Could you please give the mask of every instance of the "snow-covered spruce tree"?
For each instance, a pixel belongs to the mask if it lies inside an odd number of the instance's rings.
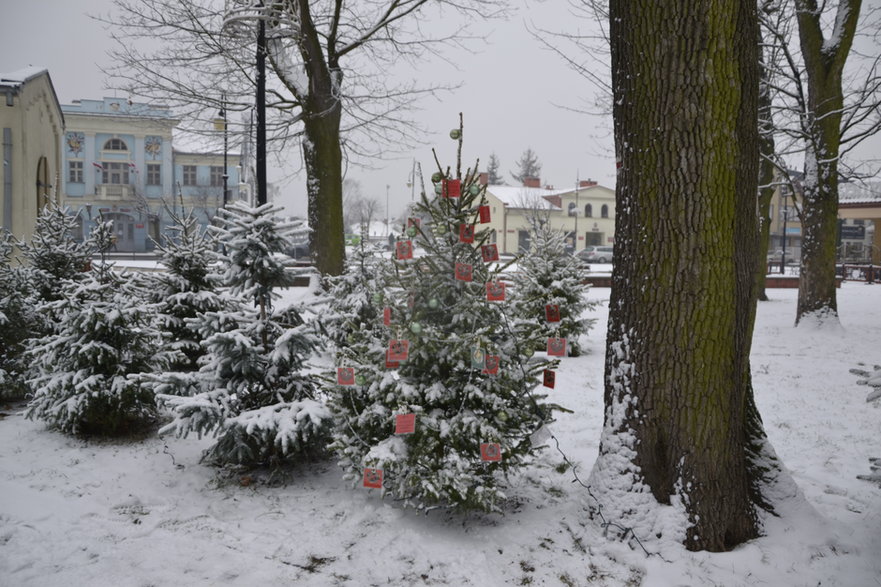
[[[25,375],[26,367],[22,360],[25,342],[42,322],[34,306],[30,288],[29,269],[12,261],[12,254],[15,246],[13,236],[7,231],[1,231],[0,236],[0,400],[18,399],[24,397],[28,389],[25,383]]]
[[[42,209],[37,218],[33,234],[29,242],[22,241],[17,244],[23,257],[29,265],[32,271],[33,289],[40,300],[56,300],[61,297],[60,286],[66,280],[84,280],[91,256],[97,251],[93,238],[78,243],[74,237],[77,224],[77,216],[70,215],[68,209],[51,202]]]
[[[98,221],[91,237],[103,255],[83,278],[63,280],[58,300],[44,302],[39,309],[57,317],[53,332],[39,339],[31,339],[26,355],[30,363],[29,385],[34,393],[27,409],[27,418],[45,420],[53,427],[70,434],[117,436],[135,433],[154,421],[156,411],[153,393],[139,382],[138,374],[152,371],[158,358],[159,335],[150,326],[151,310],[126,274],[118,274],[104,258],[103,253],[111,246],[112,222]]]
[[[222,310],[225,306],[225,298],[219,293],[220,277],[216,272],[217,255],[214,251],[215,240],[202,228],[191,213],[184,214],[172,214],[175,224],[156,246],[160,254],[160,262],[166,270],[148,275],[148,300],[156,306],[155,324],[169,350],[176,354],[169,365],[164,377],[159,377],[155,392],[179,395],[191,395],[196,381],[196,373],[201,366],[200,360],[206,353],[193,319],[204,313]]]
[[[321,312],[320,325],[338,361],[342,358],[358,361],[368,347],[373,343],[381,345],[387,337],[382,322],[383,305],[381,301],[385,285],[383,274],[387,260],[382,257],[380,246],[367,241],[366,225],[360,239],[347,260],[344,273],[339,276],[325,276],[324,286],[329,303]]]
[[[488,301],[488,289],[497,296],[498,270],[482,259],[498,258],[495,247],[488,242],[490,231],[479,228],[480,206],[486,195],[473,170],[461,174],[461,164],[453,176],[449,169],[433,175],[438,197],[423,195],[417,211],[424,221],[406,228],[408,237],[397,243],[383,298],[371,299],[375,306],[384,305],[376,320],[388,321],[383,344],[375,345],[372,330],[361,329],[365,351],[358,362],[340,353],[336,384],[331,385],[330,402],[336,418],[333,447],[348,478],[363,479],[367,486],[382,486],[383,494],[420,509],[443,507],[499,511],[505,498],[498,477],[522,465],[537,449],[530,437],[551,418],[552,407],[534,392],[539,372],[555,363],[531,355],[539,334],[533,331],[516,331],[505,301]],[[461,128],[451,133],[461,148]],[[424,255],[412,255],[417,245],[424,250]]]
[[[230,295],[231,308],[205,312],[189,322],[197,330],[206,351],[204,366],[200,369],[201,391],[192,397],[163,395],[159,398],[174,411],[174,420],[159,432],[186,436],[191,433],[215,435],[219,440],[205,452],[205,460],[216,464],[259,465],[312,456],[326,447],[330,415],[325,405],[315,399],[315,387],[310,376],[304,372],[306,361],[319,341],[295,307],[273,311],[273,299],[278,297],[277,288],[290,286],[301,272],[293,268],[293,260],[281,253],[291,245],[291,238],[308,230],[301,221],[282,222],[273,215],[278,210],[269,204],[254,208],[236,202],[220,213],[215,231],[227,255],[221,262],[227,267],[221,281]]]
[[[537,217],[531,232],[531,245],[529,251],[518,259],[518,270],[515,274],[511,305],[516,317],[538,328],[544,338],[556,337],[567,339],[567,351],[570,356],[577,356],[581,354],[580,336],[588,332],[596,320],[583,317],[583,313],[595,307],[596,303],[586,300],[589,285],[585,283],[581,261],[575,257],[565,253],[565,235]]]

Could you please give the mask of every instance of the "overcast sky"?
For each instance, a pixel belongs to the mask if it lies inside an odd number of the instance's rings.
[[[536,152],[542,165],[542,182],[560,188],[573,186],[577,178],[594,180],[613,189],[615,174],[610,118],[576,113],[560,106],[578,107],[593,98],[596,89],[564,65],[560,57],[547,50],[528,32],[526,23],[557,30],[588,26],[573,20],[566,0],[511,0],[516,10],[509,19],[481,26],[488,33],[486,45],[478,53],[449,51],[446,55],[458,68],[438,60],[409,73],[413,76],[430,76],[439,82],[462,82],[462,87],[455,92],[424,100],[417,120],[433,133],[425,137],[428,144],[397,160],[377,161],[375,170],[348,167],[347,177],[360,181],[364,195],[378,199],[384,209],[387,192],[393,218],[410,202],[411,192],[407,183],[414,159],[421,163],[429,176],[433,165],[431,146],[436,146],[443,165],[455,163],[455,142],[447,137],[450,129],[458,125],[458,112],[465,114],[464,164],[470,165],[478,156],[484,169],[490,153],[495,152],[508,183],[516,161],[528,146]],[[107,52],[113,45],[102,25],[86,14],[107,14],[112,8],[112,0],[0,0],[0,73],[32,65],[48,68],[61,104],[68,104],[75,99],[97,99],[111,95],[100,67],[108,65]],[[292,213],[305,213],[305,179],[301,176],[283,185],[280,203]],[[291,169],[298,166],[299,153],[290,152]],[[270,170],[270,181],[282,174]]]
[[[458,125],[458,113],[463,112],[465,121],[464,163],[470,164],[479,157],[483,168],[491,152],[495,152],[508,182],[516,161],[527,147],[534,149],[542,164],[542,181],[560,188],[575,184],[576,176],[614,187],[614,162],[611,152],[610,121],[572,112],[554,105],[578,106],[594,90],[552,53],[542,48],[526,29],[526,21],[546,26],[565,25],[570,16],[564,0],[541,2],[512,1],[518,10],[507,21],[495,21],[481,29],[489,32],[488,43],[476,54],[450,50],[446,56],[457,63],[458,70],[442,61],[431,62],[412,76],[433,76],[439,81],[463,82],[460,90],[422,101],[417,120],[434,134],[425,138],[430,144],[397,161],[377,161],[375,171],[349,167],[346,176],[360,181],[365,195],[378,199],[384,208],[387,184],[392,216],[401,211],[411,196],[407,183],[414,157],[429,173],[433,164],[430,147],[437,146],[443,164],[455,164],[454,142],[447,137],[450,129]],[[9,72],[30,65],[48,68],[61,104],[68,104],[75,99],[97,99],[112,94],[100,69],[108,64],[106,53],[113,45],[102,25],[86,15],[111,11],[111,0],[0,0],[0,71]],[[305,212],[304,179],[300,177],[283,186],[283,203],[291,212]],[[300,161],[297,152],[290,153],[290,161]]]

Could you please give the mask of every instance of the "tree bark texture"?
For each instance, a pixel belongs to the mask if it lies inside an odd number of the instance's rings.
[[[310,246],[316,267],[322,275],[338,275],[343,273],[345,258],[342,193],[342,153],[340,131],[342,108],[340,97],[340,85],[343,77],[333,39],[328,40],[328,48],[325,53],[318,29],[312,19],[308,0],[294,0],[296,7],[293,11],[299,23],[300,33],[298,46],[308,81],[308,89],[305,93],[293,83],[286,86],[300,101],[304,126],[303,155],[307,178],[308,222],[311,229]],[[280,74],[282,80],[286,80],[286,75]]]
[[[807,129],[808,139],[805,156],[803,188],[803,215],[801,219],[803,230],[802,255],[796,323],[808,314],[838,317],[835,283],[835,269],[837,245],[838,198],[838,169],[841,133],[842,110],[844,103],[842,88],[842,73],[854,36],[862,0],[840,0],[837,10],[836,24],[830,40],[825,39],[821,26],[821,16],[815,0],[795,0],[800,43],[807,77],[808,95]]]
[[[616,193],[616,250],[606,355],[605,422],[598,463],[617,458],[610,447],[628,446],[635,484],[647,487],[659,503],[683,502],[690,523],[685,542],[690,550],[725,551],[759,534],[755,505],[762,499],[752,458],[765,436],[752,400],[749,355],[756,300],[758,140],[758,45],[744,40],[759,38],[754,0],[667,2],[652,0],[613,0],[610,5],[615,138],[619,170]]]

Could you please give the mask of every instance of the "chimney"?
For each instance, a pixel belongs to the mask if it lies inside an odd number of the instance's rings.
[[[488,185],[488,173],[486,172],[481,172],[479,175],[478,180],[480,185],[484,186]]]
[[[541,186],[540,178],[528,176],[523,178],[523,187],[534,188],[540,188]]]
[[[583,188],[597,186],[597,182],[590,179],[586,179],[588,180],[581,180],[579,183],[579,188]]]
[[[555,206],[562,209],[562,197],[558,195],[553,196],[543,196],[544,199],[548,201]]]

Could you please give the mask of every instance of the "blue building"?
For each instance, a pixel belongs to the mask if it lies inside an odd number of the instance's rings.
[[[117,98],[98,100],[81,100],[61,107],[66,125],[62,141],[64,163],[63,202],[79,220],[80,237],[85,239],[98,219],[113,220],[117,238],[117,251],[141,252],[150,251],[173,222],[172,215],[192,210],[201,224],[208,225],[222,205],[240,198],[239,154],[227,154],[225,167],[223,153],[195,153],[175,151],[173,143],[173,132],[179,122],[168,107],[132,102]],[[224,195],[224,174],[228,188]]]

